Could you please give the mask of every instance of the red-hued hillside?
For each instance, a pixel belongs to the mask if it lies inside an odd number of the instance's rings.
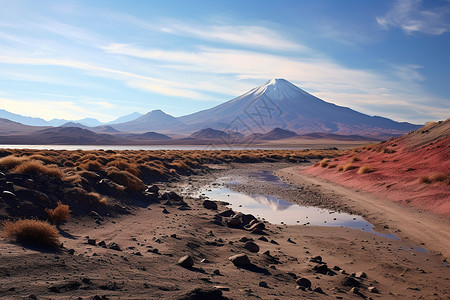
[[[400,203],[450,217],[450,118],[448,120],[435,123],[430,123],[420,129],[400,137],[391,139],[385,142],[356,149],[349,154],[330,160],[324,160],[305,170],[305,173],[323,178],[345,186],[375,193],[378,195]]]

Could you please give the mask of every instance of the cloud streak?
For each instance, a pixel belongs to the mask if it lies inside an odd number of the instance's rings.
[[[422,8],[422,0],[397,0],[391,10],[383,17],[377,17],[376,19],[379,25],[384,29],[388,29],[391,27],[399,27],[407,34],[412,34],[418,32],[431,35],[442,35],[450,30],[449,15],[450,9],[450,5],[447,5],[426,10]]]

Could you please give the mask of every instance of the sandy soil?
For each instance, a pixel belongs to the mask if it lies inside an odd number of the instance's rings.
[[[31,294],[40,299],[91,299],[95,296],[112,299],[177,299],[195,288],[211,288],[219,286],[225,297],[233,299],[358,299],[369,297],[376,299],[447,299],[450,294],[449,267],[443,264],[441,255],[410,250],[411,244],[409,240],[425,238],[412,232],[422,230],[421,224],[429,224],[424,214],[418,214],[416,220],[422,223],[410,222],[411,231],[399,225],[393,214],[382,218],[377,209],[392,209],[381,205],[375,207],[365,195],[355,192],[338,196],[334,186],[298,175],[296,166],[284,164],[237,165],[202,176],[193,176],[178,184],[163,184],[161,189],[186,193],[184,199],[192,209],[184,211],[169,203],[151,203],[135,208],[132,214],[98,221],[88,217],[70,220],[61,227],[63,251],[51,252],[26,248],[4,240],[0,240],[0,297],[21,299]],[[201,200],[192,192],[222,176],[243,176],[248,178],[247,184],[235,188],[274,194],[288,200],[347,210],[359,211],[381,226],[388,225],[402,240],[384,238],[360,230],[334,227],[292,226],[266,224],[265,237],[268,241],[260,240],[261,234],[252,234],[244,229],[217,225],[213,222],[215,213],[227,210],[220,202],[218,211],[204,209]],[[246,175],[253,170],[275,170],[285,180],[294,183],[289,189],[261,182]],[[313,269],[318,264],[309,260],[319,254],[330,270],[337,265],[346,272],[334,271],[334,276],[322,274]],[[364,271],[367,277],[354,279],[361,285],[358,293],[351,292],[351,287],[343,285],[349,274]],[[245,253],[251,261],[251,266],[238,268],[227,259],[237,253]],[[296,277],[310,279],[313,289],[320,287],[324,292],[297,289]],[[258,253],[252,253],[243,247],[242,237],[252,238],[260,249]],[[192,255],[195,265],[191,268],[183,268],[176,263],[184,255]],[[112,241],[119,245],[120,251],[97,246],[102,240],[108,246]],[[432,243],[424,239],[426,249],[435,251]],[[436,231],[448,229],[448,224],[435,227]],[[373,285],[380,293],[368,292]],[[95,240],[95,245],[88,244],[88,237]],[[404,214],[402,223],[408,221]]]

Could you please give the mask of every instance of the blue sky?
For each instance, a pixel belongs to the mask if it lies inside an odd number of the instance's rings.
[[[372,115],[380,115],[400,121],[421,122],[450,118],[450,1],[397,0],[393,1],[301,1],[228,0],[224,1],[136,1],[20,1],[0,0],[0,108],[16,113],[48,119],[57,118],[75,119],[90,117],[105,121],[136,111],[143,113],[158,108],[177,117],[211,107],[231,99],[272,78],[284,78],[324,100]]]

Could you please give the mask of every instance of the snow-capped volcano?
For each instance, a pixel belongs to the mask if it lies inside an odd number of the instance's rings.
[[[363,114],[346,107],[339,106],[322,100],[310,94],[285,79],[272,79],[262,85],[251,90],[236,98],[212,108],[189,115],[178,118],[192,130],[198,130],[210,127],[219,130],[231,130],[249,134],[257,132],[262,133],[268,132],[277,127],[290,130],[300,134],[315,132],[322,132],[383,137],[402,134],[409,131],[417,129],[417,125],[396,122],[386,118]]]

